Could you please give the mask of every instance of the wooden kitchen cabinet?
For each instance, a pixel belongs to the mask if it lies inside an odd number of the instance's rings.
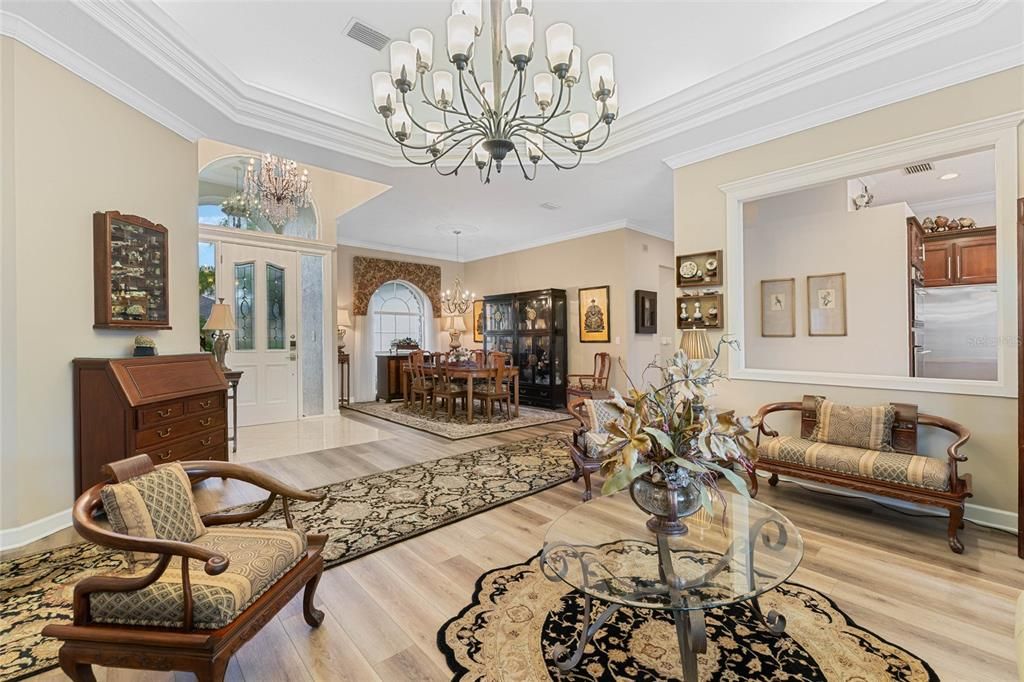
[[[925,287],[983,284],[996,283],[996,236],[994,226],[967,231],[959,232],[933,233],[926,235],[924,247],[925,258],[923,271]]]

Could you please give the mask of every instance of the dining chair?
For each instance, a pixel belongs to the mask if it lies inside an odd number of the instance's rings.
[[[437,353],[434,359],[434,371],[433,394],[431,416],[436,418],[437,402],[444,400],[447,413],[447,419],[449,423],[453,418],[456,401],[461,397],[464,410],[466,406],[467,391],[465,381],[459,381],[453,378],[450,373],[450,357],[448,353]]]
[[[594,356],[594,371],[590,374],[568,374],[566,378],[568,382],[566,393],[570,401],[574,398],[592,399],[596,397],[595,392],[607,391],[611,365],[611,355],[606,352],[597,352]]]
[[[504,402],[506,419],[511,419],[511,371],[509,367],[510,354],[494,351],[488,355],[488,366],[494,369],[494,373],[489,375],[485,383],[479,391],[474,386],[474,398],[479,398],[486,417],[488,421],[492,421],[493,403],[499,402],[499,413]]]
[[[425,367],[425,361],[429,354],[421,350],[415,350],[409,354],[409,360],[412,378],[409,389],[412,404],[416,404],[416,396],[420,395],[420,412],[425,414],[428,397],[433,403],[433,392],[434,386],[433,373],[428,374]]]

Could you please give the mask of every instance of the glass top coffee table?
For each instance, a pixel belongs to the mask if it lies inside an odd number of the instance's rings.
[[[579,639],[574,652],[559,646],[554,653],[558,668],[568,671],[578,665],[589,640],[623,606],[672,611],[686,681],[697,681],[697,655],[706,651],[704,610],[747,601],[758,618],[774,633],[783,633],[786,619],[773,611],[763,614],[757,597],[783,583],[796,569],[803,555],[803,542],[798,530],[788,519],[768,505],[723,490],[724,502],[716,500],[712,515],[702,511],[686,519],[688,533],[681,535],[656,535],[645,526],[650,516],[634,504],[627,490],[582,504],[558,517],[546,534],[541,565],[548,580],[563,581],[585,597]],[[594,600],[608,605],[598,616],[593,613]]]

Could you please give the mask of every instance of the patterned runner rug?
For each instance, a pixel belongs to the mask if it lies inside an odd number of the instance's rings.
[[[438,647],[445,655],[456,680],[570,680],[574,682],[626,680],[682,680],[682,671],[676,634],[671,615],[665,611],[623,607],[606,622],[586,648],[582,660],[571,672],[563,673],[554,664],[553,651],[562,648],[574,653],[585,600],[565,583],[548,580],[541,571],[539,555],[524,563],[490,571],[479,577],[472,603],[438,631]],[[788,582],[761,597],[762,608],[778,610],[787,619],[786,634],[776,635],[763,626],[746,603],[706,611],[707,652],[699,656],[700,681],[727,680],[738,682],[789,680],[794,681],[937,682],[938,678],[926,661],[858,626],[826,596],[809,588]],[[595,617],[605,608],[597,601]]]
[[[316,488],[328,493],[321,502],[302,502],[291,505],[293,520],[311,533],[326,533],[330,537],[323,556],[328,568],[442,526],[568,481],[572,468],[564,437],[545,436],[448,457]],[[123,555],[86,542],[0,562],[0,681],[8,682],[55,667],[59,642],[39,634],[47,623],[71,622],[74,583],[89,575],[116,573],[127,568]],[[254,524],[285,526],[279,502]]]
[[[447,421],[447,412],[438,405],[437,417],[431,417],[429,404],[425,414],[421,413],[418,407],[408,407],[399,401],[390,403],[378,402],[356,403],[346,406],[352,410],[446,438],[450,440],[456,440],[572,419],[566,412],[521,406],[520,415],[509,420],[495,413],[493,420],[489,423],[482,414],[474,413],[474,422],[469,425],[464,412],[456,411],[451,422]]]

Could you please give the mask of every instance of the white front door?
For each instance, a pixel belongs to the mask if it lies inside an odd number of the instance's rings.
[[[238,424],[242,426],[293,420],[298,418],[297,306],[299,300],[297,282],[297,257],[295,253],[260,247],[223,243],[220,269],[217,279],[218,295],[231,302],[236,326],[226,359],[227,366],[244,372],[238,387]]]

